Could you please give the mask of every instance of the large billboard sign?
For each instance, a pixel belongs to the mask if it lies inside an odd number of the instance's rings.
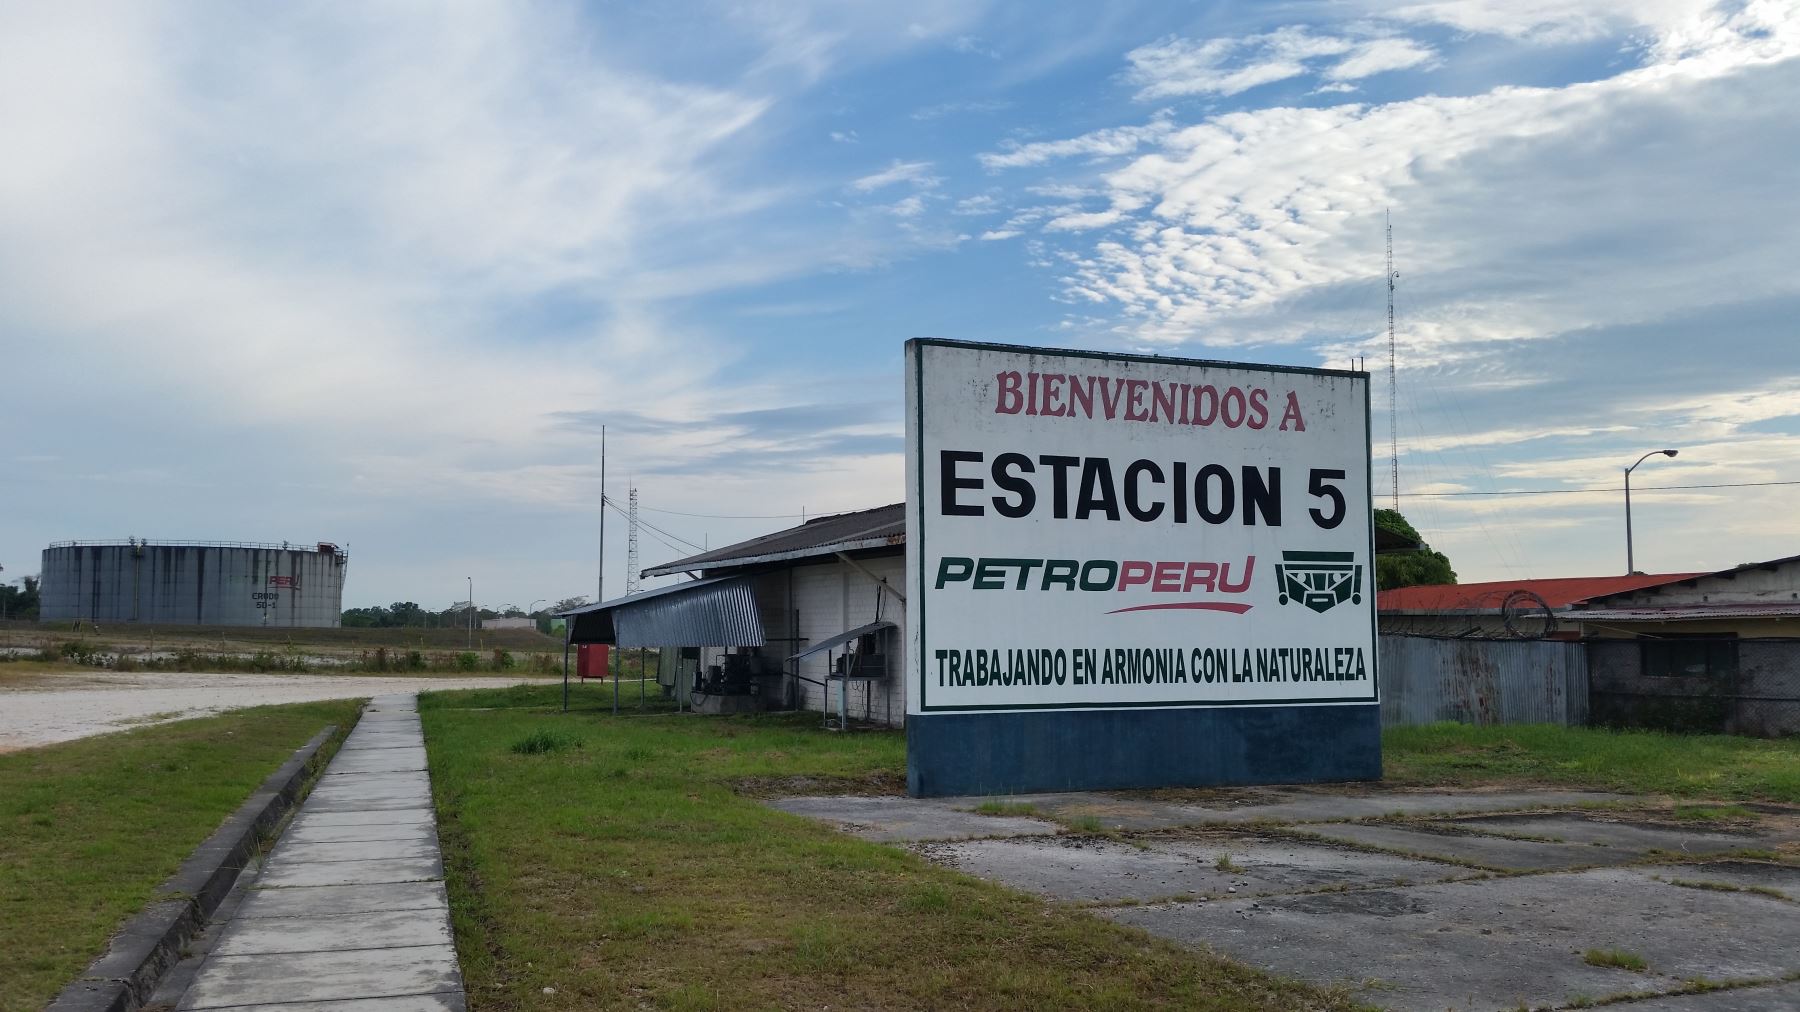
[[[907,345],[909,723],[932,715],[1061,711],[1362,706],[1377,702],[1367,374],[917,340]]]

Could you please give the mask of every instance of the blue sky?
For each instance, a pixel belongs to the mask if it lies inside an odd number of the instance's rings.
[[[471,574],[484,605],[594,592],[600,424],[609,426],[608,492],[636,483],[646,508],[708,514],[817,514],[900,499],[900,343],[918,335],[1305,365],[1385,364],[1382,211],[1392,209],[1397,263],[1402,507],[1467,580],[1622,572],[1622,504],[1617,494],[1487,498],[1422,493],[1616,486],[1620,468],[1649,448],[1682,448],[1637,472],[1638,485],[1800,480],[1800,207],[1792,166],[1800,148],[1800,12],[1793,3],[1430,0],[1414,4],[372,4],[0,4],[0,423],[0,565],[16,580],[52,539],[121,537],[339,541],[353,554],[346,604],[450,604]],[[1800,552],[1800,485],[1647,493],[1635,499],[1640,569],[1709,569]],[[790,521],[643,514],[677,537],[716,546]],[[608,595],[624,586],[624,523],[608,521]],[[644,536],[646,566],[681,548]]]

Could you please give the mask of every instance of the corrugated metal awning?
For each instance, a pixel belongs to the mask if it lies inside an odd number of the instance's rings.
[[[885,620],[879,620],[837,635],[813,645],[802,651],[790,656],[787,660],[798,660],[828,649],[836,647],[862,636],[884,629],[897,627],[896,623]]]
[[[1800,603],[1782,602],[1778,603],[1708,604],[1681,606],[1629,608],[1601,608],[1579,609],[1565,613],[1568,620],[1587,622],[1680,622],[1719,619],[1800,618]]]
[[[766,640],[750,579],[736,577],[694,581],[568,611],[570,643],[608,643],[621,647],[710,647],[763,646]]]

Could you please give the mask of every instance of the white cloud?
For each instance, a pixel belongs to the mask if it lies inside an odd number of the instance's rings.
[[[1435,52],[1429,47],[1410,39],[1400,38],[1382,38],[1358,44],[1345,58],[1326,69],[1323,76],[1337,82],[1356,80],[1395,70],[1408,69],[1431,63],[1435,58]]]
[[[1317,72],[1331,81],[1341,82],[1430,64],[1436,53],[1424,43],[1401,37],[1362,37],[1344,34],[1321,34],[1304,26],[1289,26],[1264,34],[1195,40],[1173,36],[1128,52],[1126,79],[1140,88],[1136,96],[1142,101],[1193,96],[1233,96],[1260,86]]]
[[[1144,125],[1103,129],[1064,140],[1003,145],[1002,151],[978,154],[979,163],[991,170],[1014,168],[1038,165],[1057,159],[1082,156],[1097,157],[1115,157],[1133,153],[1141,146],[1162,139],[1174,129],[1166,119],[1157,118]]]
[[[1349,255],[1354,244],[1375,245],[1365,231],[1384,207],[1432,197],[1419,187],[1427,177],[1456,179],[1464,167],[1525,144],[1590,137],[1635,104],[1670,102],[1686,88],[1800,54],[1800,20],[1770,20],[1767,11],[1751,10],[1732,19],[1733,32],[1702,53],[1563,88],[1502,88],[1469,97],[1425,97],[1375,106],[1350,104],[1324,108],[1269,108],[1218,115],[1192,127],[1176,128],[1166,119],[1023,147],[983,161],[991,167],[1040,164],[1054,156],[1086,151],[1130,152],[1143,142],[1158,148],[1103,176],[1114,210],[1059,212],[1044,227],[1067,230],[1122,223],[1114,211],[1142,209],[1128,237],[1099,241],[1077,258],[1067,293],[1073,298],[1115,302],[1137,321],[1142,335],[1180,339],[1220,313],[1268,308],[1307,289],[1369,276],[1370,260]],[[1457,256],[1480,252],[1475,244],[1429,252],[1433,263],[1446,270]],[[1568,323],[1559,311],[1542,317]]]
[[[997,229],[983,232],[979,237],[981,241],[999,241],[1014,238],[1022,234],[1018,229]]]
[[[897,161],[888,168],[859,178],[850,183],[853,190],[864,193],[901,183],[929,186],[935,185],[939,181],[929,175],[934,163],[927,161],[902,162]]]
[[[1446,25],[1464,32],[1530,39],[1543,42],[1577,42],[1607,37],[1625,31],[1641,28],[1665,37],[1714,9],[1713,0],[1442,0],[1398,6],[1378,5],[1370,11],[1395,20]]]
[[[919,121],[927,121],[958,114],[988,114],[1002,111],[1012,108],[1014,103],[1008,100],[992,99],[988,100],[960,100],[941,103],[921,108],[910,114],[911,119]]]

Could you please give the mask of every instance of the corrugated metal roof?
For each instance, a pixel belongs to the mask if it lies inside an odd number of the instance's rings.
[[[751,565],[872,548],[903,545],[905,540],[905,503],[900,503],[863,511],[816,518],[798,526],[644,570],[647,577]]]
[[[704,646],[714,647],[763,646],[766,640],[750,579],[738,577],[693,581],[588,606],[567,613],[570,643],[605,643],[623,647]]]
[[[1597,596],[1626,592],[1683,580],[1705,574],[1680,573],[1676,574],[1562,578],[1416,586],[1377,592],[1378,611],[1436,612],[1497,611],[1507,596],[1520,589],[1538,595],[1553,609],[1561,609]]]
[[[857,638],[887,628],[897,628],[897,624],[888,620],[878,620],[869,624],[852,629],[812,645],[800,652],[790,656],[787,660],[796,660],[805,658],[821,651],[839,646]]]
[[[1734,577],[1738,574],[1754,570],[1773,570],[1782,566],[1800,562],[1800,556],[1791,556],[1762,562],[1748,563],[1718,571],[1684,574],[1663,582],[1669,583],[1689,581],[1714,577]],[[1607,597],[1612,597],[1635,590],[1648,589],[1648,587],[1624,588],[1594,597],[1596,602]],[[1662,584],[1654,584],[1648,586],[1659,586]]]
[[[1583,622],[1631,622],[1692,621],[1710,619],[1775,618],[1800,617],[1800,601],[1788,603],[1701,605],[1630,608],[1590,608],[1572,612],[1569,618]]]

